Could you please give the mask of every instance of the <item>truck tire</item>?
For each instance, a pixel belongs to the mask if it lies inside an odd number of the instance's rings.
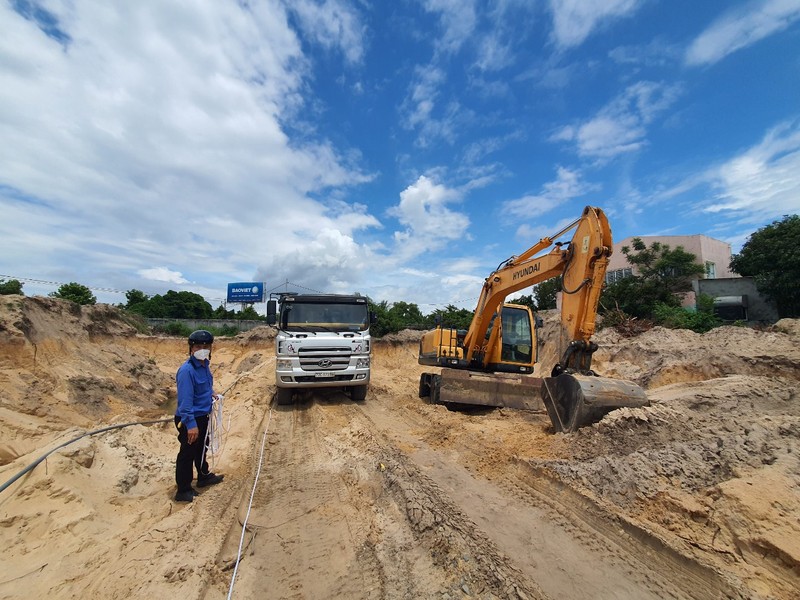
[[[293,392],[292,388],[277,388],[276,393],[277,405],[287,405],[292,404],[293,398]]]
[[[350,395],[352,400],[358,402],[365,401],[367,394],[368,388],[367,384],[362,386],[355,386],[351,387],[350,391]]]

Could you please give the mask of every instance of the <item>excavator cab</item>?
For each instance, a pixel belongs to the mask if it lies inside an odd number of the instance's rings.
[[[499,317],[496,312],[492,317],[481,345],[475,348],[471,360],[467,360],[468,350],[464,345],[467,332],[440,325],[435,329],[423,335],[420,341],[419,354],[419,363],[425,365],[458,368],[468,368],[476,371],[521,373],[532,374],[537,355],[537,346],[535,334],[536,321],[530,307],[508,303],[503,305]]]

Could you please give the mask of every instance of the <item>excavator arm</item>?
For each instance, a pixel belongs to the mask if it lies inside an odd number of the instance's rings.
[[[595,329],[595,320],[600,294],[613,244],[609,224],[602,209],[586,206],[581,216],[552,237],[544,238],[520,255],[509,259],[485,280],[473,319],[464,340],[467,362],[477,369],[485,368],[488,354],[486,349],[495,346],[501,329],[493,327],[487,340],[486,335],[504,299],[512,293],[558,276],[562,277],[562,327],[565,338],[587,345]],[[537,256],[541,252],[554,244],[553,240],[574,229],[575,233],[568,244],[559,243],[548,254]]]

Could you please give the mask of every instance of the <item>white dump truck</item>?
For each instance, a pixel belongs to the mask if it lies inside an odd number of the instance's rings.
[[[337,387],[346,389],[353,401],[365,401],[370,379],[370,326],[376,319],[370,311],[366,297],[360,295],[306,294],[281,293],[273,296],[267,303],[267,322],[278,330],[275,340],[277,404],[291,404],[294,391],[306,388]]]

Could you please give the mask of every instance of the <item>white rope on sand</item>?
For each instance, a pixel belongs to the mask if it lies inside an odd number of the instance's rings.
[[[238,571],[238,567],[240,563],[247,522],[249,518],[252,506],[254,496],[262,467],[266,438],[272,415],[272,408],[270,408],[268,419],[262,440],[258,467],[256,473],[254,482],[250,497],[247,511],[242,527],[242,531],[238,548],[235,566],[232,576],[228,595],[226,599],[230,600],[232,597],[235,579]]]
[[[211,455],[211,464],[210,469],[213,473],[217,461],[222,455],[227,438],[227,434],[230,428],[231,417],[229,415],[227,426],[225,425],[223,417],[223,410],[224,396],[221,394],[216,394],[212,402],[212,408],[209,418],[209,422],[206,434],[206,439],[204,445],[204,459],[207,452]]]

